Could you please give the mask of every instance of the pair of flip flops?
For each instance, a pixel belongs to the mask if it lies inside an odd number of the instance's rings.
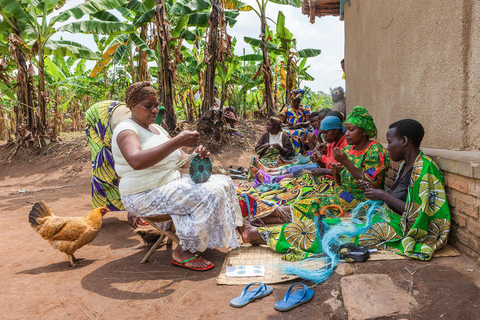
[[[287,311],[295,308],[311,300],[314,295],[314,291],[302,283],[293,283],[288,289],[284,298],[274,304],[274,308],[279,311]],[[243,307],[253,301],[269,295],[273,292],[273,287],[269,286],[262,282],[253,282],[245,287],[240,296],[235,298],[230,301],[230,305],[233,307],[239,308]],[[251,286],[256,284],[260,287],[250,290],[248,290]],[[300,288],[292,292],[292,289],[296,286],[300,286]]]

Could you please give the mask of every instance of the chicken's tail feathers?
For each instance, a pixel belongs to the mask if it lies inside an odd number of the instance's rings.
[[[46,203],[42,200],[39,202],[34,204],[29,214],[29,221],[32,227],[35,228],[40,225],[37,221],[38,218],[44,218],[42,217],[52,216],[52,213],[50,209]]]

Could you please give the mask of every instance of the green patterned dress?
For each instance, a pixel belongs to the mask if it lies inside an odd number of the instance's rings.
[[[402,216],[397,215],[385,205],[383,214],[374,216],[374,224],[368,231],[358,237],[358,243],[363,246],[385,250],[391,250],[396,253],[420,260],[430,260],[435,252],[446,244],[451,224],[449,207],[446,196],[444,185],[444,177],[437,164],[429,157],[420,152],[416,159],[413,169],[406,202],[406,209]]]
[[[293,214],[301,217],[305,216],[312,219],[314,215],[318,213],[322,207],[333,205],[339,206],[344,210],[348,211],[354,208],[357,204],[366,200],[363,192],[360,188],[358,182],[346,168],[341,173],[341,185],[336,185],[329,188],[324,187],[311,196],[300,199],[292,205]],[[386,175],[389,164],[389,157],[384,147],[379,142],[372,142],[363,150],[359,151],[355,150],[353,146],[349,145],[342,149],[347,155],[348,159],[356,168],[364,173],[364,178],[373,184],[377,188],[383,188]],[[331,210],[329,217],[338,215],[339,212]]]

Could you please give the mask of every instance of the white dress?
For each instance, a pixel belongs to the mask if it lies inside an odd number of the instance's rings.
[[[172,219],[183,250],[193,252],[201,252],[208,248],[237,248],[239,244],[235,232],[235,227],[243,225],[243,221],[234,184],[230,178],[222,175],[213,175],[206,183],[196,184],[191,180],[189,175],[184,175],[153,189],[144,190],[134,193],[121,193],[122,203],[128,211],[140,217],[150,217],[160,215],[170,215]],[[119,151],[115,140],[118,134],[117,127],[114,132],[112,146],[115,160],[124,156],[114,151]],[[142,185],[141,178],[137,184]],[[163,130],[159,130],[161,134],[165,134]],[[145,131],[139,133],[146,135]]]

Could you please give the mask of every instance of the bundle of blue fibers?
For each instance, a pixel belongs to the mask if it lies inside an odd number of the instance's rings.
[[[303,279],[312,281],[318,284],[328,279],[339,262],[339,257],[337,253],[333,252],[332,248],[334,248],[341,244],[348,242],[351,238],[367,231],[371,226],[371,219],[373,215],[382,205],[381,201],[368,200],[357,205],[352,211],[352,222],[344,223],[330,227],[317,216],[315,222],[317,230],[317,239],[321,239],[322,251],[327,257],[307,259],[295,265],[284,267],[282,271],[288,274],[295,274]],[[324,268],[316,270],[312,269],[302,268],[302,263],[319,259],[324,259],[326,264]],[[366,213],[365,224],[362,228],[354,223],[363,223],[356,217],[365,211],[365,208],[369,208]],[[321,222],[326,231],[322,232],[319,228]],[[323,232],[323,238],[321,235]]]

